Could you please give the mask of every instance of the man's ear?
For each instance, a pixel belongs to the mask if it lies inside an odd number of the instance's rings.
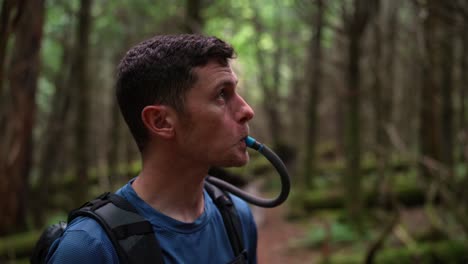
[[[141,113],[141,117],[143,122],[149,133],[163,138],[170,138],[174,136],[174,127],[173,120],[172,111],[170,111],[169,107],[162,105],[149,105],[144,108]]]

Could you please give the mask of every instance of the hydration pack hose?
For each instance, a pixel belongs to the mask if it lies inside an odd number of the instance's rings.
[[[270,161],[270,162],[278,172],[280,176],[282,188],[280,194],[274,199],[267,199],[254,196],[224,181],[214,177],[208,176],[206,180],[220,188],[232,193],[242,199],[249,203],[262,207],[269,208],[275,207],[283,203],[287,198],[289,194],[290,188],[290,182],[289,175],[287,171],[286,167],[282,161],[271,149],[249,136],[245,140],[247,146],[259,152]]]

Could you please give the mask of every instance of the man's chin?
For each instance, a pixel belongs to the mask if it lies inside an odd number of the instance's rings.
[[[238,157],[233,159],[227,160],[218,165],[220,167],[240,167],[244,166],[249,162],[250,158],[248,154],[249,153],[245,153],[245,156],[241,157]]]

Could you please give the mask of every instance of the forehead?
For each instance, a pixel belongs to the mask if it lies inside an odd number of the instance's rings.
[[[235,73],[232,69],[230,63],[223,65],[215,60],[210,60],[206,65],[199,67],[194,67],[193,71],[196,77],[195,87],[199,85],[208,86],[215,86],[219,84],[226,83],[231,83],[235,85],[238,81],[237,75]]]

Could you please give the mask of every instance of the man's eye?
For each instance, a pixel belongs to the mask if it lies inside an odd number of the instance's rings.
[[[223,98],[223,100],[226,96],[225,90],[223,89],[218,93],[218,97],[221,98]]]

